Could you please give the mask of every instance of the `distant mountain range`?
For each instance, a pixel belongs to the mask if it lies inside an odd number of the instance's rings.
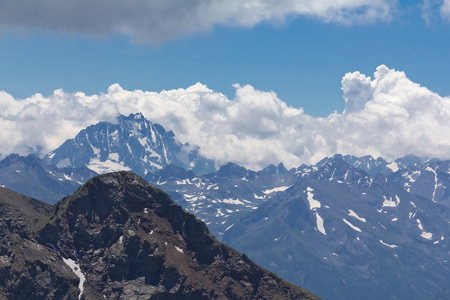
[[[224,233],[233,223],[242,218],[268,200],[272,194],[285,190],[295,182],[296,175],[287,171],[281,163],[278,167],[272,165],[260,171],[255,172],[233,163],[228,163],[215,172],[199,176],[172,165],[152,174],[148,174],[145,178],[148,182],[157,186],[168,192],[172,199],[205,222],[213,233],[220,239]]]
[[[372,177],[362,170],[353,168],[339,157],[326,163],[316,171],[301,177],[288,189],[275,195],[257,209],[235,223],[224,234],[223,241],[248,254],[258,263],[274,271],[297,284],[301,284],[327,299],[423,299],[449,284],[450,267],[449,262],[449,236],[450,209],[420,196],[409,193],[400,185],[383,175]]]
[[[360,158],[337,155],[323,160],[316,165],[286,170],[282,165],[269,167],[257,172],[232,164],[227,164],[216,172],[200,176],[173,166],[146,176],[147,180],[167,191],[174,200],[206,222],[212,231],[219,239],[248,254],[258,263],[295,283],[306,287],[327,299],[423,299],[448,286],[450,249],[449,236],[450,209],[446,204],[445,192],[439,193],[432,191],[445,191],[448,187],[444,171],[449,162],[431,161],[420,163],[410,157],[398,160],[395,165],[368,157]],[[442,174],[437,171],[438,185],[429,179],[438,164]],[[423,195],[411,193],[412,188],[424,190]],[[416,174],[412,181],[408,176],[412,173]],[[349,162],[365,169],[354,167]]]
[[[281,164],[269,166],[259,171],[253,171],[232,163],[220,164],[202,157],[198,148],[177,142],[173,133],[147,120],[140,114],[119,117],[117,125],[102,122],[82,130],[75,139],[66,141],[62,146],[51,152],[42,160],[34,156],[23,157],[12,155],[0,162],[0,185],[53,204],[60,197],[74,192],[78,186],[97,173],[120,169],[130,170],[144,177],[146,181],[166,191],[172,199],[206,223],[213,234],[220,240],[247,254],[260,265],[279,274],[294,283],[304,287],[327,299],[427,299],[444,299],[450,287],[450,246],[449,242],[450,200],[450,161],[430,160],[409,156],[388,162],[381,158],[336,155],[322,160],[314,165],[304,165],[288,170]]]

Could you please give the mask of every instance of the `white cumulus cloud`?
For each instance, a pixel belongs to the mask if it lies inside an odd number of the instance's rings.
[[[316,118],[307,114],[300,108],[291,107],[277,97],[276,93],[257,90],[250,86],[235,85],[236,94],[233,100],[198,83],[188,88],[158,92],[132,91],[125,90],[117,84],[111,85],[107,93],[88,96],[81,92],[70,94],[58,89],[49,98],[37,94],[21,101],[4,92],[0,92],[0,153],[4,156],[10,153],[26,154],[35,151],[43,155],[56,148],[67,139],[72,138],[83,128],[100,121],[114,121],[118,113],[126,115],[141,111],[147,119],[162,125],[168,130],[172,130],[181,141],[200,146],[203,155],[223,162],[232,161],[254,169],[259,169],[269,164],[282,162],[289,167],[298,166],[302,163],[314,163],[326,156],[338,153],[343,154],[380,156],[389,160],[409,154],[450,159],[450,98],[441,96],[409,80],[403,72],[394,70],[383,65],[378,67],[372,78],[358,72],[348,73],[341,79],[345,109],[342,113],[334,113],[325,118]]]
[[[449,158],[450,138],[445,136],[450,128],[450,99],[442,97],[419,85],[409,80],[404,73],[390,69],[385,66],[380,66],[375,73],[373,80],[356,72],[345,75],[342,81],[344,94],[346,101],[346,109],[345,113],[336,117],[337,130],[341,145],[338,151],[359,154],[370,154],[387,158],[394,158],[408,154],[445,158]],[[360,109],[347,113],[347,108],[356,106]]]
[[[450,0],[423,0],[423,3],[421,4],[422,16],[424,20],[425,20],[427,24],[431,24],[438,19],[439,15],[443,20],[450,21]]]
[[[396,1],[392,0],[242,0],[131,0],[127,1],[115,0],[92,0],[88,1],[72,0],[13,0],[15,1],[0,1],[0,31],[49,31],[105,38],[114,35],[128,35],[134,42],[156,44],[165,41],[192,34],[211,31],[216,25],[251,27],[261,22],[284,23],[287,19],[303,15],[315,17],[327,22],[331,21],[348,24],[355,23],[364,23],[390,19]]]
[[[450,0],[444,0],[441,7],[441,16],[445,19],[449,21],[450,21]]]

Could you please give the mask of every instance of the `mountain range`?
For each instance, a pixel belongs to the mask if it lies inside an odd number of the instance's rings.
[[[297,284],[302,284],[326,299],[424,299],[440,288],[448,288],[450,269],[448,260],[450,245],[448,238],[450,215],[449,208],[408,192],[395,182],[382,175],[371,177],[365,171],[351,167],[341,159],[337,158],[327,163],[316,171],[302,177],[288,189],[273,196],[271,200],[235,223],[225,233],[222,240],[245,252],[258,263],[274,271]]]
[[[90,180],[72,195],[64,198],[53,206],[21,195],[0,187],[0,298],[5,299],[250,299],[300,299],[311,300],[320,298],[301,288],[284,281],[279,277],[257,266],[250,259],[218,241],[210,234],[205,224],[173,202],[164,192],[151,186],[135,174],[126,171],[98,176]]]
[[[150,182],[167,191],[177,202],[206,222],[214,235],[223,241],[246,253],[259,264],[312,291],[327,299],[423,299],[442,289],[448,288],[450,247],[448,237],[450,217],[450,208],[445,205],[444,197],[429,198],[411,192],[405,182],[423,189],[433,194],[435,183],[427,185],[420,182],[429,179],[431,161],[410,165],[398,159],[396,172],[387,167],[371,175],[363,169],[354,167],[347,162],[358,162],[355,157],[337,155],[326,159],[313,166],[307,166],[286,170],[283,165],[271,166],[257,172],[229,163],[216,172],[200,176],[173,166],[168,167],[145,178]],[[364,157],[358,161],[368,168],[367,161],[377,162],[374,158]],[[415,181],[409,180],[407,175],[420,169]],[[446,183],[438,177],[438,187],[446,191]],[[439,162],[442,171],[447,162]],[[380,164],[373,163],[373,167],[380,168]],[[324,279],[328,284],[323,286]]]
[[[13,155],[0,162],[0,185],[53,204],[58,197],[73,193],[79,186],[97,173],[121,169],[130,170],[140,175],[149,183],[167,192],[174,201],[206,223],[212,234],[249,257],[263,267],[327,299],[435,299],[444,299],[450,288],[449,246],[450,198],[450,161],[446,161],[408,156],[389,162],[381,158],[340,155],[325,158],[314,165],[304,165],[288,170],[282,164],[269,166],[257,172],[235,164],[215,162],[201,156],[199,148],[178,142],[173,133],[147,120],[140,114],[133,114],[127,117],[119,115],[117,124],[102,122],[82,130],[76,137],[50,153],[42,160],[34,156],[22,157]],[[42,170],[36,178],[36,165]],[[37,180],[48,177],[54,181]]]

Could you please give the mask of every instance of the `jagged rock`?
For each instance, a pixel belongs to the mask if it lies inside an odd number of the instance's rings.
[[[51,209],[50,205],[21,195],[4,188],[0,188],[0,299],[76,299],[77,276],[73,274],[68,266],[62,263],[58,253],[50,250],[47,246],[38,243],[32,238],[34,234],[33,227],[38,220],[42,220]]]

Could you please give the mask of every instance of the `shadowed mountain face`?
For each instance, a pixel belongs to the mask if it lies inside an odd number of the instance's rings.
[[[0,193],[1,231],[2,241],[0,251],[0,297],[11,299],[44,299],[48,297],[55,299],[131,299],[320,299],[305,290],[284,281],[277,276],[259,267],[243,255],[216,240],[209,232],[205,224],[173,202],[166,193],[149,185],[137,175],[126,171],[98,176],[90,180],[73,195],[65,198],[52,207],[36,200],[30,199],[1,188]]]

